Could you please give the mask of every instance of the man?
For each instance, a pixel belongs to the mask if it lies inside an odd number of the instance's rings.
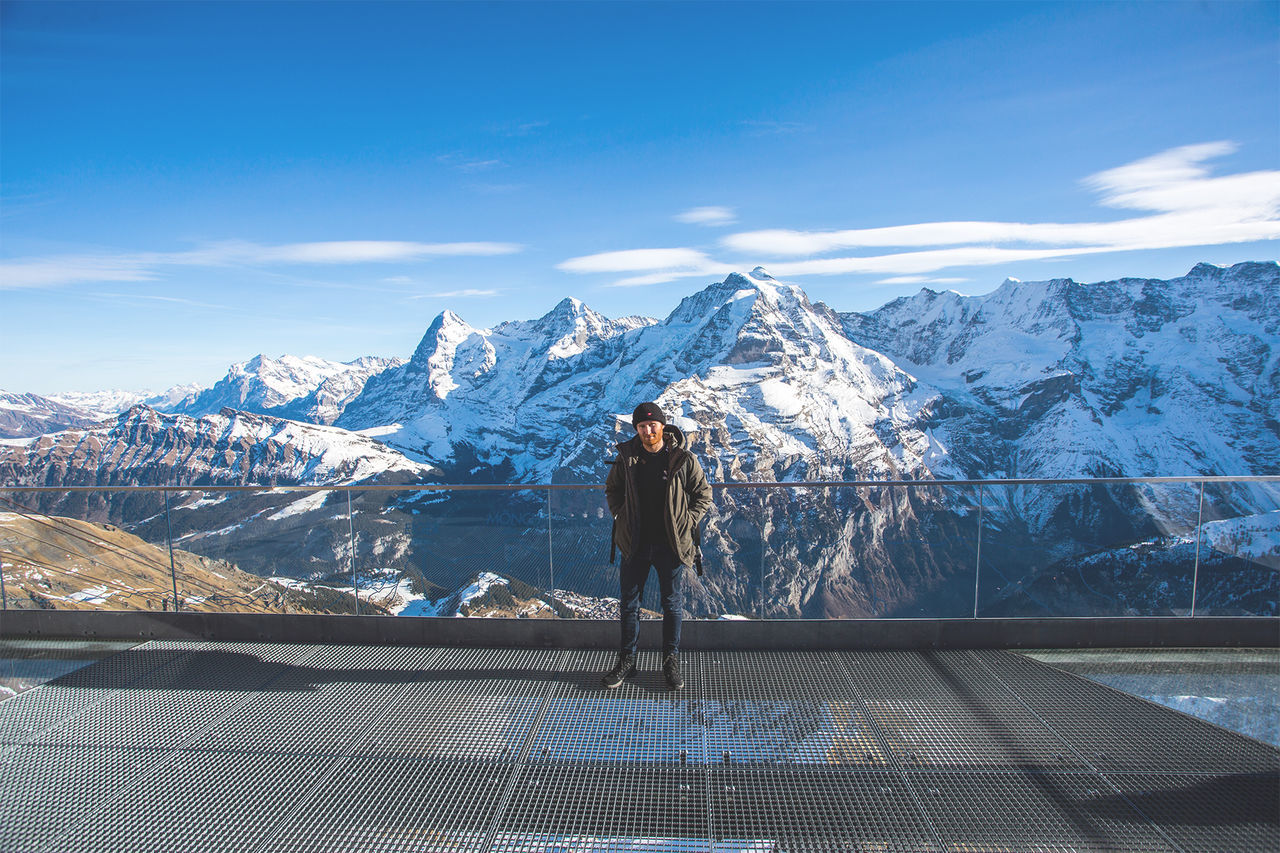
[[[660,586],[663,612],[663,674],[671,689],[680,689],[684,683],[678,661],[682,617],[684,569],[695,561],[695,530],[712,503],[711,489],[699,462],[684,446],[682,431],[668,423],[659,405],[648,401],[637,406],[631,420],[637,436],[617,445],[618,455],[606,480],[606,496],[614,521],[613,541],[621,555],[620,571],[621,646],[616,665],[602,677],[602,686],[612,689],[634,674],[639,630],[640,599],[651,567],[656,570]]]

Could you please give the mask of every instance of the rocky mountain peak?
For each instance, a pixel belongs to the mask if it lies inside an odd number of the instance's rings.
[[[432,320],[410,359],[410,365],[418,369],[425,369],[428,361],[444,345],[451,349],[456,348],[456,344],[476,331],[453,311],[446,309]]]

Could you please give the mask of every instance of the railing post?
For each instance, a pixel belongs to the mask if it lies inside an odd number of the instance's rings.
[[[353,525],[353,517],[351,495],[349,487],[346,491],[349,531],[349,564],[353,587],[355,614],[360,616],[360,603],[355,564],[355,545]]]
[[[1200,481],[1199,500],[1195,545],[1195,558],[1193,576],[1193,584],[1190,614],[1191,619],[1195,617],[1198,582],[1199,554],[1200,550],[1204,500],[1204,481]]]
[[[548,488],[547,493],[547,525],[548,547],[548,559],[550,580],[548,591],[553,601],[555,600],[554,563],[553,541],[552,534],[552,489]]]
[[[4,582],[3,561],[0,561],[0,610],[7,610],[7,594]]]
[[[764,501],[761,500],[761,516],[757,519],[759,534],[759,606],[757,617],[762,620],[765,618],[765,605],[766,597],[764,565],[765,561],[765,537],[763,516],[764,512]]]
[[[977,538],[975,561],[974,604],[973,618],[978,618],[979,604],[979,583],[981,564],[980,560],[983,524],[984,490],[983,485],[979,484],[978,493]]]
[[[167,545],[171,570],[171,575],[174,610],[176,612],[181,610],[176,581],[176,571],[170,515],[170,508],[169,489],[164,490],[166,530]]]

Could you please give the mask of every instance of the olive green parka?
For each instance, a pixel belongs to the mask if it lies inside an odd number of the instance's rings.
[[[712,490],[696,457],[686,449],[683,433],[674,425],[664,425],[663,436],[669,455],[664,521],[668,544],[684,566],[694,566],[697,553],[697,527],[712,504]],[[646,453],[636,436],[617,445],[618,455],[611,467],[605,486],[607,502],[614,521],[613,542],[625,560],[632,552],[634,539],[639,531],[638,493],[635,478],[635,467],[639,454]]]

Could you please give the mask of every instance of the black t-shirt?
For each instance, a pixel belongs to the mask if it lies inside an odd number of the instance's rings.
[[[642,448],[636,464],[636,483],[639,501],[640,541],[645,543],[666,542],[664,519],[667,485],[667,477],[670,454],[665,446],[660,452],[652,453]]]

